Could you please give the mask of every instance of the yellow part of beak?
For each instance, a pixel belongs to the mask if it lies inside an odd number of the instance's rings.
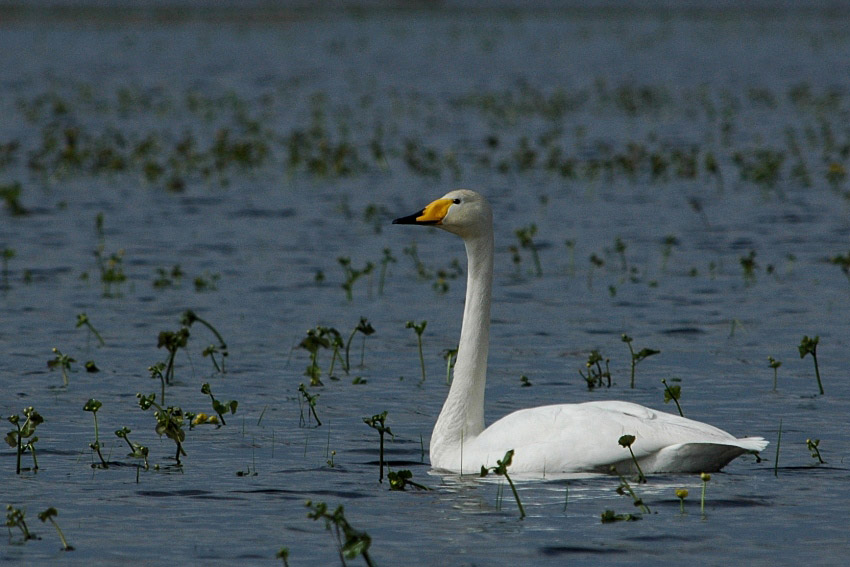
[[[425,223],[440,224],[446,215],[449,208],[453,203],[452,199],[442,198],[436,200],[429,204],[423,209],[422,214],[415,218],[417,222]]]

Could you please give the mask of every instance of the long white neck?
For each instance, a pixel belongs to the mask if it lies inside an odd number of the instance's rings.
[[[494,244],[492,230],[485,234],[465,239],[468,262],[468,274],[465,305],[461,332],[452,385],[432,434],[431,443],[432,464],[441,451],[452,450],[473,439],[484,430],[484,398],[489,341],[489,336]]]

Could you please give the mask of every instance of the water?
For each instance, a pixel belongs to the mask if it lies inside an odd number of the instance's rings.
[[[0,416],[34,406],[46,420],[37,430],[39,471],[14,475],[15,452],[1,451],[2,502],[26,509],[29,527],[42,538],[22,545],[14,538],[0,547],[5,564],[114,564],[120,561],[273,564],[279,547],[289,546],[291,565],[338,563],[333,534],[307,518],[306,500],[344,506],[350,524],[372,536],[370,555],[379,565],[486,564],[775,564],[779,556],[789,563],[840,564],[848,549],[844,526],[847,438],[842,427],[848,411],[846,315],[850,282],[829,258],[848,253],[848,54],[847,18],[811,10],[628,12],[601,8],[557,13],[518,10],[280,11],[267,18],[247,10],[230,25],[193,18],[123,21],[103,12],[48,17],[24,11],[0,26],[2,86],[0,144],[18,143],[0,167],[0,186],[20,182],[24,217],[0,210],[0,247],[13,249],[2,300]],[[705,519],[699,513],[700,478],[687,475],[656,476],[636,489],[653,511],[640,521],[601,525],[602,511],[636,512],[614,477],[584,476],[518,483],[528,517],[520,521],[509,490],[497,480],[436,476],[427,465],[428,437],[446,392],[443,350],[456,346],[464,282],[450,277],[464,249],[453,235],[388,224],[456,186],[478,187],[492,200],[497,220],[497,250],[487,419],[543,403],[619,398],[666,410],[660,379],[681,378],[683,412],[741,435],[763,435],[772,442],[761,461],[741,457],[709,481]],[[211,412],[200,383],[209,382],[217,399],[240,403],[225,427],[187,430],[183,468],[173,466],[174,443],[155,434],[153,412],[139,409],[135,393],[160,393],[147,368],[167,357],[156,345],[159,331],[175,331],[189,308],[221,330],[230,352],[224,376],[200,352],[216,338],[196,322],[166,396],[185,410]],[[314,387],[322,427],[300,427],[307,410],[297,391],[310,357],[296,346],[315,325],[334,326],[346,337],[363,315],[374,325],[360,368],[361,337],[352,341],[352,374],[329,380],[330,351],[319,352],[325,387]],[[394,492],[378,482],[378,436],[361,419],[386,410],[394,438],[387,441],[388,460],[433,490]],[[615,386],[588,391],[578,373],[593,348],[609,358]],[[106,298],[94,252],[119,253],[126,280]],[[528,249],[513,263],[514,230],[534,224],[544,276],[536,278]],[[125,425],[150,452],[151,470],[140,472],[113,431]],[[81,408],[90,397],[104,402],[97,416],[108,469],[92,468],[93,417]],[[632,391],[624,333],[662,353],[640,363]],[[353,301],[346,300],[339,256],[376,269],[353,284]],[[826,395],[818,397],[811,357],[799,358],[801,336],[819,336],[818,358]],[[63,555],[53,529],[35,516],[51,505],[75,552]],[[54,347],[75,358],[68,386],[46,364]],[[421,383],[416,338],[407,321],[429,321],[423,337],[427,379]],[[413,244],[432,278],[422,279],[403,250]],[[84,311],[106,341],[104,348],[75,321]],[[153,281],[178,264],[184,276],[159,289]],[[804,442],[818,438],[826,464],[817,466]],[[381,295],[378,291],[383,248],[393,251]],[[783,436],[777,476],[773,464],[780,418]],[[434,291],[437,270],[447,271],[447,292]],[[781,360],[777,393],[767,356]],[[685,515],[679,514],[678,488],[690,489]],[[740,263],[753,249],[756,265],[749,277]],[[91,358],[102,372],[87,374],[81,364]],[[617,237],[625,246],[625,271],[616,248]],[[197,276],[215,289],[195,290]],[[665,257],[665,237],[676,237]]]

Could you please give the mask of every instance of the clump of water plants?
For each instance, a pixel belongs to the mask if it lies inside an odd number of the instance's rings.
[[[393,263],[397,263],[397,259],[393,256],[390,248],[384,248],[382,257],[380,261],[381,269],[379,274],[378,293],[379,296],[383,294],[384,285],[388,264]]]
[[[366,532],[355,529],[345,517],[343,505],[338,506],[331,514],[325,502],[313,502],[309,500],[305,504],[310,510],[307,517],[315,521],[324,520],[326,529],[334,533],[341,562],[345,566],[345,559],[353,559],[360,555],[368,567],[375,566],[368,553],[371,543],[371,538]]]
[[[165,363],[164,372],[161,373],[164,379],[166,384],[170,384],[174,378],[175,362],[176,355],[180,348],[186,348],[190,334],[188,328],[184,326],[177,331],[161,331],[158,335],[157,348],[165,348],[168,353],[168,357]]]
[[[178,285],[182,278],[184,273],[179,264],[175,264],[170,270],[163,268],[157,268],[156,271],[157,275],[152,284],[154,288],[162,289]]]
[[[117,288],[126,281],[127,277],[123,270],[123,263],[124,249],[111,254],[107,257],[104,257],[104,248],[102,244],[95,251],[95,256],[100,273],[101,281],[103,285],[103,296],[108,298],[118,296],[119,292],[113,292],[113,286]]]
[[[778,375],[778,369],[783,363],[775,359],[771,356],[768,356],[769,367],[773,369],[774,373],[773,389],[774,393],[777,389]]]
[[[89,335],[93,334],[97,339],[101,346],[105,346],[105,342],[100,334],[97,330],[92,324],[86,313],[81,313],[77,315],[77,319],[76,328],[80,328],[82,326],[86,327],[88,331],[87,338],[87,344]]]
[[[90,448],[97,454],[101,462],[99,465],[93,463],[93,467],[108,468],[108,463],[104,458],[101,452],[101,445],[99,441],[99,432],[97,416],[97,411],[102,407],[102,403],[98,400],[94,399],[89,399],[84,406],[82,410],[90,412],[93,414],[95,434],[95,441],[89,444]]]
[[[480,473],[480,477],[485,477],[491,473],[505,477],[511,489],[520,513],[520,519],[524,518],[526,514],[515,486],[508,473],[508,468],[512,463],[512,458],[514,454],[514,450],[512,449],[507,451],[504,457],[496,462],[496,466],[492,467],[486,467],[482,465]]]
[[[747,285],[752,284],[755,280],[755,271],[757,267],[757,264],[755,260],[756,254],[755,250],[751,250],[747,256],[743,256],[739,258],[739,262],[742,267],[744,280]]]
[[[234,400],[223,402],[220,401],[213,396],[209,383],[202,383],[201,392],[206,395],[209,395],[213,409],[219,417],[222,425],[226,425],[226,422],[223,415],[229,413],[235,414],[238,406],[238,401]]]
[[[368,320],[364,317],[360,317],[360,320],[350,334],[345,344],[345,369],[347,374],[351,368],[350,361],[350,349],[351,343],[354,337],[359,331],[363,336],[363,341],[361,349],[361,366],[363,365],[365,353],[365,338],[370,335],[374,334],[376,331]]]
[[[632,449],[632,445],[636,439],[634,435],[625,434],[619,438],[618,443],[623,447],[628,449],[634,464],[638,472],[638,482],[646,484],[647,480],[641,469],[637,459]]]
[[[427,321],[424,320],[419,323],[415,323],[414,321],[407,321],[406,328],[412,328],[417,336],[419,357],[420,361],[422,379],[423,383],[426,377],[426,373],[423,353],[422,336],[427,325]]]
[[[679,401],[681,394],[681,385],[678,384],[674,385],[669,385],[665,379],[660,380],[665,387],[664,396],[664,403],[674,402],[681,417],[684,417]],[[672,381],[681,381],[677,378],[673,378]]]
[[[809,338],[808,336],[804,336],[798,348],[801,360],[807,355],[811,355],[814,363],[815,373],[820,395],[824,395],[824,391],[821,380],[817,358],[817,346],[819,342],[819,336],[815,336],[814,338]]]
[[[816,439],[806,438],[806,445],[811,454],[812,458],[817,460],[819,464],[826,464],[822,457],[819,448],[820,439]]]
[[[218,346],[212,345],[204,351],[203,356],[210,355],[217,370],[222,373],[226,373],[225,364],[225,360],[228,355],[228,348],[222,336],[219,332],[212,324],[198,316],[193,310],[186,310],[181,317],[181,325],[186,328],[191,327],[195,322],[199,323],[211,331],[218,341]],[[221,356],[221,365],[217,364],[213,355],[218,352]],[[188,339],[188,330],[186,336]]]
[[[341,286],[345,291],[348,301],[353,301],[353,286],[356,281],[363,276],[371,274],[374,268],[374,264],[368,261],[362,269],[356,269],[352,266],[350,257],[339,257],[338,262],[344,271],[345,281]]]
[[[310,394],[302,382],[299,386],[298,390],[304,401],[308,405],[309,411],[307,415],[309,421],[310,414],[316,420],[317,427],[322,425],[316,411],[316,405],[319,394]],[[308,421],[305,421],[303,411],[301,411],[300,418],[300,427],[304,427]],[[300,402],[298,407],[301,407]]]
[[[607,379],[607,387],[611,386],[612,377],[609,368],[610,359],[604,359],[605,365],[605,370],[603,370],[601,364],[603,358],[598,350],[592,350],[585,365],[587,372],[586,376],[580,369],[579,373],[586,382],[588,389],[592,390],[597,387],[601,387],[605,384],[604,380]]]
[[[157,423],[155,430],[158,435],[165,435],[174,441],[176,448],[175,460],[177,465],[181,467],[181,461],[180,457],[187,455],[183,447],[183,443],[185,439],[185,431],[183,430],[184,420],[184,413],[180,407],[172,406],[165,408],[155,402],[155,394],[151,394],[147,396],[137,393],[138,402],[141,409],[145,411],[153,407],[157,410],[153,413]]]
[[[120,429],[115,431],[115,435],[126,442],[131,452],[127,455],[130,457],[144,460],[144,467],[147,471],[149,467],[148,458],[149,452],[149,448],[140,444],[131,442],[129,438],[130,429],[125,426]]]
[[[27,215],[29,211],[21,204],[20,199],[22,191],[22,186],[18,181],[8,184],[0,185],[0,197],[6,206],[12,216],[22,216]]]
[[[614,510],[606,509],[601,515],[601,523],[612,523],[620,521],[637,521],[643,518],[638,514],[617,514]]]
[[[35,435],[36,429],[38,425],[44,422],[43,417],[31,406],[24,408],[23,412],[25,419],[22,424],[18,414],[14,414],[7,417],[7,420],[17,428],[9,432],[4,439],[8,445],[16,450],[16,474],[21,474],[21,461],[22,455],[25,451],[29,451],[33,459],[33,472],[38,470],[38,465],[34,446],[38,439]]]
[[[374,415],[368,418],[363,418],[363,421],[370,427],[376,430],[379,434],[379,482],[383,482],[384,454],[384,442],[385,434],[389,434],[390,436],[394,436],[391,430],[385,423],[388,412],[384,410],[382,413]]]
[[[317,326],[316,328],[307,330],[307,336],[299,343],[298,347],[307,350],[310,354],[310,363],[303,374],[310,379],[310,386],[322,386],[321,377],[321,369],[318,364],[318,353],[320,348],[329,348],[331,343],[327,337],[326,327]]]
[[[636,353],[635,352],[632,346],[633,338],[625,334],[621,334],[621,341],[626,343],[629,349],[631,357],[631,368],[630,387],[634,389],[635,379],[635,369],[638,363],[649,357],[660,353],[660,350],[645,348]]]
[[[404,470],[394,471],[388,472],[387,476],[390,486],[390,490],[399,491],[404,491],[409,486],[419,490],[430,490],[430,488],[412,480],[413,475],[411,471],[406,469]]]
[[[829,258],[829,262],[834,265],[838,266],[848,279],[850,279],[850,251],[845,255],[838,254]]]
[[[289,553],[289,548],[285,546],[279,549],[276,553],[275,557],[282,560],[284,567],[289,567],[289,561],[288,563]]]
[[[542,266],[539,258],[537,246],[532,239],[537,232],[537,225],[533,223],[528,226],[519,228],[514,231],[519,247],[513,245],[509,247],[517,267],[521,261],[521,257],[519,253],[519,248],[530,251],[534,265],[534,272],[537,277],[542,277]]]
[[[21,532],[24,543],[25,542],[31,539],[39,539],[29,529],[25,520],[25,512],[21,509],[15,507],[11,505],[7,505],[6,521],[5,525],[9,528],[18,528]]]
[[[650,509],[634,491],[626,479],[621,474],[617,473],[620,480],[620,484],[616,490],[617,493],[621,495],[626,495],[632,498],[633,504],[636,507],[640,508],[641,512],[645,514],[650,513]],[[611,470],[613,472],[617,472],[616,467],[612,465]],[[629,520],[640,518],[625,518]]]
[[[56,530],[63,547],[62,551],[73,551],[74,547],[68,544],[63,532],[54,518],[59,515],[55,507],[51,507],[38,514],[38,518],[43,522],[50,521]]]
[[[52,351],[56,356],[52,359],[48,360],[47,365],[50,370],[57,368],[59,368],[61,372],[64,386],[68,386],[69,382],[68,374],[71,370],[71,365],[77,360],[67,355],[63,354],[58,348],[54,347]]]

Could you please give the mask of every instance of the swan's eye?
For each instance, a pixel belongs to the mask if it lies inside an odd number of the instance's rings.
[[[453,201],[454,204],[460,204],[461,202],[462,201],[458,198],[455,198]]]

